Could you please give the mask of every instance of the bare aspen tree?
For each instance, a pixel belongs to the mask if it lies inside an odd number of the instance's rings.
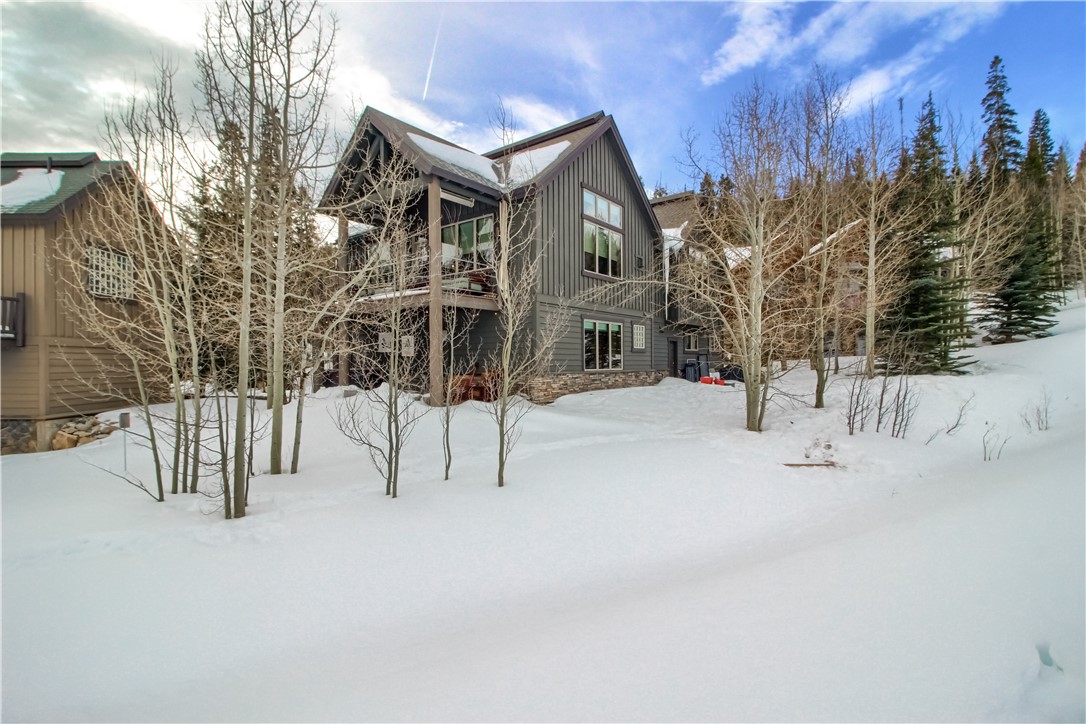
[[[478,314],[472,310],[459,310],[455,308],[448,308],[443,312],[445,337],[449,351],[444,360],[445,371],[444,378],[445,387],[444,404],[440,412],[442,428],[442,445],[444,460],[444,480],[449,480],[453,457],[451,437],[453,419],[463,399],[463,389],[458,383],[466,376],[476,371],[478,352],[469,347],[469,334]]]
[[[212,133],[216,138],[230,124],[236,125],[243,134],[240,163],[241,244],[237,336],[237,396],[232,444],[234,485],[232,505],[227,517],[244,517],[246,511],[248,419],[248,399],[250,381],[250,343],[252,312],[254,260],[254,191],[256,171],[256,139],[261,109],[261,81],[257,74],[266,66],[270,7],[255,0],[244,0],[236,4],[218,3],[205,26],[204,49],[198,55],[198,64],[207,111],[213,124]]]
[[[1077,274],[1080,282],[1086,283],[1086,144],[1084,146],[1075,170],[1074,180],[1071,187],[1072,223],[1071,245],[1077,264]]]
[[[1009,263],[1020,248],[1025,222],[1025,197],[1018,183],[1013,180],[1005,184],[986,183],[982,180],[976,150],[969,151],[961,124],[952,114],[948,114],[946,135],[952,156],[953,167],[950,179],[951,199],[954,223],[949,232],[954,255],[951,271],[960,283],[955,286],[955,293],[962,302],[976,300],[979,295],[994,292],[1004,284],[1012,268]],[[971,155],[966,168],[962,169],[961,162],[966,155]],[[967,320],[961,320],[960,329],[968,330]],[[959,344],[963,346],[967,340],[959,338]]]
[[[803,272],[810,324],[810,361],[816,375],[814,408],[823,408],[828,372],[826,339],[833,323],[839,319],[844,266],[847,258],[845,226],[852,222],[846,215],[840,192],[841,180],[846,163],[845,126],[843,118],[848,89],[823,68],[816,66],[796,95],[792,110],[794,117],[793,149],[796,172],[794,183],[798,186],[796,203],[801,207],[796,216],[798,227],[808,230],[810,251],[804,254]],[[834,334],[834,347],[839,346],[838,334]]]
[[[420,396],[427,380],[428,361],[421,352],[426,326],[425,310],[411,302],[418,297],[411,292],[429,264],[426,249],[419,243],[417,231],[408,226],[392,226],[385,224],[374,231],[369,252],[379,261],[372,294],[362,298],[364,309],[355,319],[359,341],[352,350],[369,378],[361,394],[347,397],[337,406],[334,420],[337,427],[349,440],[366,449],[375,468],[386,477],[386,495],[398,498],[400,465],[403,451],[418,421],[430,408],[411,396]]]
[[[729,113],[717,128],[718,161],[726,181],[719,194],[700,203],[696,232],[684,248],[684,258],[674,265],[669,285],[671,292],[681,299],[690,319],[716,332],[721,348],[727,350],[743,369],[747,430],[761,432],[774,369],[773,361],[801,336],[802,316],[797,313],[794,277],[804,249],[802,236],[797,240],[794,223],[797,205],[789,190],[787,167],[789,118],[786,101],[757,83],[734,97]]]
[[[254,377],[250,339],[254,336],[254,304],[259,301],[259,288],[253,288],[262,255],[275,260],[272,275],[264,275],[273,296],[270,312],[270,346],[268,374],[272,399],[272,470],[281,470],[284,320],[286,291],[289,197],[294,192],[298,174],[313,163],[315,145],[320,141],[319,112],[326,91],[331,29],[324,26],[315,4],[283,0],[244,0],[238,3],[219,3],[206,24],[204,49],[197,55],[205,108],[212,135],[218,137],[230,123],[240,129],[242,138],[239,169],[241,214],[237,346],[238,385],[233,439],[234,457],[233,517],[245,516],[247,483],[246,448],[249,430],[248,400]],[[262,198],[272,202],[273,209],[263,208],[257,193],[261,158],[258,134],[262,128],[273,130],[272,137],[279,146],[272,163],[276,189]],[[274,219],[274,236],[260,222]],[[259,243],[274,238],[273,250]]]
[[[896,202],[900,194],[901,180],[892,177],[888,171],[899,150],[895,147],[890,124],[872,100],[857,132],[858,146],[854,167],[854,192],[850,198],[855,207],[855,216],[861,220],[865,274],[864,293],[864,327],[865,349],[864,372],[870,378],[874,376],[877,353],[876,345],[878,324],[887,309],[897,302],[904,287],[903,269],[907,259],[901,237],[897,233],[897,228],[907,222],[911,216],[921,212],[917,207],[904,209]]]
[[[520,437],[522,420],[530,412],[532,405],[525,397],[530,383],[546,371],[552,358],[553,345],[566,325],[567,308],[559,305],[548,310],[546,321],[536,325],[537,300],[535,293],[546,240],[541,239],[536,217],[534,187],[516,187],[511,157],[497,159],[499,180],[503,187],[496,223],[495,264],[496,268],[499,344],[485,361],[488,411],[496,425],[498,441],[497,485],[504,488],[507,461]],[[493,120],[496,131],[506,145],[511,141],[516,121],[500,101]]]
[[[301,174],[316,167],[322,150],[324,130],[322,119],[324,100],[327,94],[336,29],[334,22],[324,23],[316,4],[280,1],[270,10],[268,22],[272,41],[268,50],[269,69],[262,74],[266,123],[273,126],[279,147],[272,166],[272,174],[275,180],[274,209],[268,216],[276,219],[274,249],[274,293],[271,326],[271,367],[269,374],[268,394],[272,409],[270,467],[271,475],[282,472],[283,406],[286,378],[284,360],[287,284],[292,269],[288,259],[292,202]]]
[[[203,426],[196,360],[196,322],[192,308],[191,243],[182,230],[182,200],[191,158],[185,127],[175,105],[173,89],[174,67],[163,59],[156,67],[156,79],[145,93],[133,95],[105,119],[104,141],[110,156],[129,159],[125,167],[114,166],[111,177],[99,179],[98,193],[89,196],[81,221],[79,234],[65,245],[67,267],[75,271],[76,280],[95,278],[110,271],[100,268],[103,259],[120,252],[129,260],[126,268],[112,270],[128,297],[123,305],[103,302],[78,281],[67,290],[69,307],[80,315],[80,329],[107,341],[109,347],[129,360],[140,394],[130,401],[140,406],[148,426],[150,445],[160,488],[162,467],[171,469],[171,493],[196,492],[200,475],[200,432]],[[153,416],[149,402],[173,399],[172,417]],[[161,453],[172,449],[169,465]],[[112,375],[98,375],[108,381]]]

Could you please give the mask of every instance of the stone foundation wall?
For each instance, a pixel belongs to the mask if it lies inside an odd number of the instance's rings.
[[[111,422],[104,422],[93,416],[80,416],[73,418],[37,421],[22,419],[7,419],[0,421],[0,454],[31,453],[41,451],[66,449],[90,443],[105,437],[118,428]]]
[[[0,422],[0,454],[24,453],[37,451],[37,439],[36,426],[33,421],[21,419],[5,419]]]
[[[631,372],[567,373],[537,378],[528,386],[527,397],[537,404],[544,404],[552,402],[562,395],[591,391],[655,385],[668,376],[666,370]]]

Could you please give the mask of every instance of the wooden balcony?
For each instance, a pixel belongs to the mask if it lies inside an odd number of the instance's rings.
[[[443,306],[497,311],[497,292],[495,268],[488,266],[481,266],[456,260],[443,265],[441,291]],[[419,272],[399,292],[392,283],[384,284],[379,282],[370,287],[361,301],[366,302],[377,302],[398,296],[405,307],[427,306],[430,298],[430,287],[428,275]]]
[[[26,295],[22,292],[15,295],[0,297],[0,340],[7,342],[13,342],[15,347],[24,347],[26,343]]]

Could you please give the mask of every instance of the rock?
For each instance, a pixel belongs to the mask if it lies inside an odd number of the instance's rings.
[[[89,437],[82,437],[78,439],[77,446],[80,446],[94,442],[98,439],[97,438],[88,436]]]
[[[54,437],[52,441],[52,450],[59,450],[74,448],[78,443],[79,438],[60,429]]]

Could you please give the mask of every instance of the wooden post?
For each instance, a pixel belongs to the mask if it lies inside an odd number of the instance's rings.
[[[430,401],[431,406],[444,406],[442,290],[442,251],[440,233],[441,228],[440,205],[440,180],[435,176],[430,176],[427,189],[427,210],[429,261],[429,309],[428,314]]]
[[[349,355],[348,346],[350,337],[347,332],[346,321],[341,326],[338,336],[339,342],[336,356],[338,371],[338,386],[346,386],[349,381]],[[338,241],[339,250],[338,267],[340,271],[348,271],[348,223],[346,218],[341,212],[338,217]]]

